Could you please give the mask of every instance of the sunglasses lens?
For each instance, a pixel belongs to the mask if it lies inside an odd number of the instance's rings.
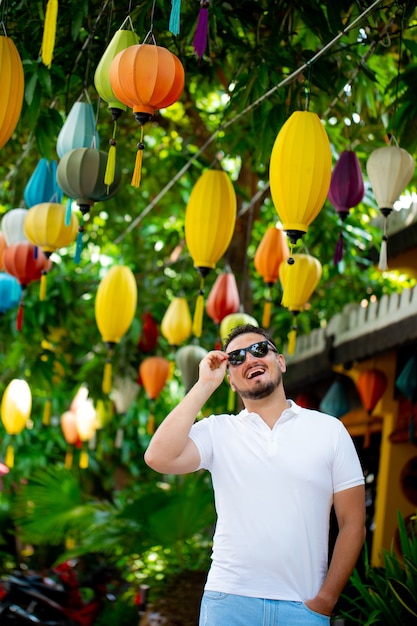
[[[258,342],[246,348],[243,348],[239,350],[233,351],[228,354],[228,358],[229,364],[233,366],[237,366],[241,364],[245,361],[246,357],[246,352],[250,352],[253,357],[258,358],[262,358],[266,356],[270,347],[273,349],[273,347],[269,345],[268,341],[261,341],[263,342]]]
[[[256,343],[249,347],[248,351],[249,350],[251,354],[255,357],[263,357],[267,354],[269,346],[268,347],[268,342],[264,341],[265,342],[260,342]]]
[[[246,356],[246,352],[243,348],[242,350],[238,350],[231,352],[228,356],[229,364],[233,365],[231,366],[236,366],[242,364],[245,360]]]

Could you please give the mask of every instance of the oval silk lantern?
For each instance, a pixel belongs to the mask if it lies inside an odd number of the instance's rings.
[[[206,355],[208,353],[206,349],[197,344],[191,344],[182,347],[177,352],[175,357],[176,363],[181,373],[182,380],[186,393],[190,390],[193,385],[197,382],[199,373],[199,365],[201,361]]]
[[[22,290],[17,278],[5,272],[0,272],[0,315],[15,307],[19,304],[21,298]]]
[[[364,448],[368,447],[370,443],[370,440],[372,421],[370,417],[377,404],[382,397],[388,385],[388,380],[386,375],[383,371],[376,368],[362,371],[359,375],[356,382],[356,386],[363,405],[368,414],[368,418],[364,434]]]
[[[145,358],[141,363],[139,367],[139,373],[143,386],[152,405],[163,389],[168,379],[170,371],[170,364],[168,360],[163,357],[157,356],[151,356]],[[153,411],[152,409],[148,418],[147,427],[148,434],[153,434],[155,427],[155,419]]]
[[[192,332],[192,321],[187,300],[185,297],[177,296],[170,303],[163,317],[161,324],[161,332],[171,346],[178,346],[186,340],[188,339]]]
[[[43,251],[47,259],[55,251],[60,248],[69,245],[75,241],[79,224],[78,219],[74,213],[70,213],[70,222],[67,226],[66,219],[67,208],[61,204],[49,202],[35,205],[29,209],[25,218],[24,227],[26,238]],[[41,277],[40,299],[44,301],[46,293],[46,271],[44,270]]]
[[[206,311],[209,316],[216,324],[220,324],[225,316],[239,311],[240,305],[240,298],[235,276],[229,268],[218,275],[209,293],[206,304]]]
[[[142,157],[144,148],[143,139],[143,125],[149,121],[157,110],[169,107],[179,99],[183,91],[184,85],[184,69],[179,59],[166,48],[152,44],[144,43],[130,46],[118,53],[110,64],[110,82],[112,90],[118,100],[133,109],[134,117],[141,127],[141,135],[137,147],[137,153],[134,173],[132,179],[132,185],[138,187],[140,183]]]
[[[137,304],[137,284],[133,273],[128,266],[119,265],[112,267],[101,281],[98,288],[95,300],[95,312],[96,322],[103,341],[106,346],[108,355],[104,370],[103,385],[103,391],[108,394],[111,390],[112,367],[111,363],[114,347],[128,330],[133,320]]]
[[[256,327],[259,327],[257,320],[249,314],[242,312],[239,312],[227,315],[222,321],[220,325],[220,337],[223,344],[230,333],[238,326],[250,324]]]
[[[380,211],[384,219],[384,229],[380,253],[379,265],[377,266],[383,271],[387,269],[387,220],[394,206],[394,203],[399,197],[412,178],[415,170],[415,163],[413,157],[405,150],[397,146],[389,145],[374,150],[369,157],[366,166],[368,176]]]
[[[24,191],[24,198],[27,209],[35,205],[44,202],[52,202],[61,203],[63,194],[57,182],[57,162],[54,160],[49,161],[43,157],[38,163],[27,184]]]
[[[138,346],[141,351],[145,353],[150,352],[156,347],[158,340],[158,325],[156,321],[150,312],[145,312],[141,314],[142,330],[138,340]]]
[[[92,104],[89,102],[78,101],[73,104],[63,125],[58,135],[56,149],[58,155],[60,159],[68,152],[77,148],[99,148],[100,144],[99,137],[96,128],[96,123],[94,110]]]
[[[8,246],[27,240],[24,230],[24,223],[27,213],[27,209],[23,208],[15,208],[6,212],[3,217],[1,222],[1,226],[6,242]]]
[[[289,342],[288,347],[288,353],[293,354],[295,349],[296,333],[297,329],[296,320],[296,316],[305,306],[318,284],[322,274],[322,265],[315,257],[305,254],[293,254],[294,263],[290,264],[287,262],[281,264],[279,272],[279,276],[283,289],[282,305],[290,310],[293,314],[293,325],[288,337]]]
[[[23,102],[24,90],[24,78],[23,65],[20,56],[14,43],[9,37],[1,35],[0,38],[0,83],[1,87],[0,110],[0,148],[4,146],[10,138],[16,127],[20,117]]]
[[[4,235],[0,230],[0,270],[4,269],[3,268],[3,255],[5,250],[7,246],[7,243]]]
[[[270,320],[272,304],[271,288],[278,278],[280,264],[289,258],[290,254],[286,238],[282,229],[274,226],[267,228],[256,250],[254,260],[255,269],[262,277],[267,287],[267,292],[263,315],[262,326],[267,329],[270,324]]]
[[[122,25],[120,29],[116,31],[99,62],[95,71],[94,78],[95,87],[101,99],[107,103],[113,122],[113,135],[109,142],[109,153],[104,182],[110,185],[114,179],[114,175],[116,156],[116,139],[117,121],[122,113],[127,110],[127,105],[117,99],[113,91],[110,80],[110,67],[113,60],[117,54],[128,47],[139,43],[139,39],[133,29],[129,15]],[[133,30],[128,30],[122,29],[128,20]]]
[[[76,416],[75,412],[71,411],[66,411],[61,415],[60,422],[61,427],[67,446],[65,457],[65,466],[68,470],[72,468],[73,458],[73,445],[80,443],[76,422]]]
[[[30,416],[32,405],[32,397],[30,388],[28,384],[25,380],[17,379],[13,379],[7,386],[2,397],[1,408],[1,418],[7,433],[12,436],[20,433],[24,428]],[[14,452],[13,445],[9,444],[7,448],[5,461],[7,466],[13,467],[14,463]]]
[[[332,160],[329,140],[326,132],[317,114],[307,111],[295,111],[286,121],[277,135],[271,154],[269,175],[271,195],[274,205],[292,245],[307,232],[309,226],[319,213],[326,199],[330,184]]]
[[[357,206],[363,198],[365,190],[361,167],[356,153],[351,150],[346,150],[341,153],[332,173],[328,197],[343,223],[348,215],[351,208]],[[336,248],[334,258],[334,264],[340,262],[343,256],[343,231],[341,228]]]
[[[188,249],[201,278],[200,288],[194,314],[193,331],[196,337],[201,337],[204,309],[204,280],[210,270],[214,268],[217,262],[225,253],[230,243],[235,228],[237,204],[235,191],[228,175],[220,170],[206,170],[197,181],[193,188],[186,208],[185,219],[185,236]]]

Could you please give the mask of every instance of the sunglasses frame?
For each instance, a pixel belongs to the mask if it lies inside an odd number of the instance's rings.
[[[228,365],[231,365],[233,367],[237,367],[245,362],[248,351],[251,355],[257,358],[265,358],[270,350],[278,354],[278,351],[274,345],[270,341],[265,339],[261,341],[256,342],[247,347],[236,350],[234,350],[227,354],[229,360]],[[259,345],[260,344],[266,344],[267,349],[263,355],[253,354],[252,350],[253,346]],[[230,360],[230,356],[235,354],[236,355],[243,352],[244,357],[242,361],[237,363],[232,363]]]

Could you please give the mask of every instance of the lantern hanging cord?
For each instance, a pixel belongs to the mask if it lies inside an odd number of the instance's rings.
[[[291,82],[326,53],[330,49],[344,36],[357,26],[364,19],[374,12],[377,7],[384,0],[375,0],[376,1],[364,11],[354,20],[343,29],[329,42],[314,55],[305,63],[277,84],[240,112],[233,118],[227,121],[216,129],[205,142],[158,194],[153,199],[135,219],[130,223],[128,227],[115,241],[116,244],[121,242],[127,234],[131,232],[154,207],[159,201],[165,195],[200,156],[212,143],[216,138],[220,131],[226,129],[253,109],[260,105],[265,100],[278,90]],[[155,4],[154,0],[152,12],[151,29],[153,28],[153,12]],[[146,38],[151,34],[150,30]]]
[[[395,92],[395,96],[393,116],[392,132],[395,137],[396,131],[396,122],[398,102],[399,82],[400,82],[401,66],[402,48],[403,40],[404,18],[405,7],[403,4],[402,8],[401,23],[399,39],[398,63]]]
[[[153,0],[152,4],[150,20],[150,29],[147,34],[143,41],[144,44],[147,41],[148,37],[151,37],[154,44],[156,44],[155,38],[153,34],[154,18],[156,0]]]

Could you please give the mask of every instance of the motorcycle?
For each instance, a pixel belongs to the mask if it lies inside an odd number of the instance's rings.
[[[109,581],[109,568],[100,568],[81,588],[76,570],[77,561],[66,561],[53,569],[50,576],[43,576],[36,574],[30,574],[16,573],[0,580],[0,624],[5,626],[10,624],[16,626],[30,624],[38,624],[38,626],[92,626],[104,604],[106,599],[115,599],[107,593],[107,585]],[[92,596],[89,600],[84,600],[83,593],[87,588]]]

